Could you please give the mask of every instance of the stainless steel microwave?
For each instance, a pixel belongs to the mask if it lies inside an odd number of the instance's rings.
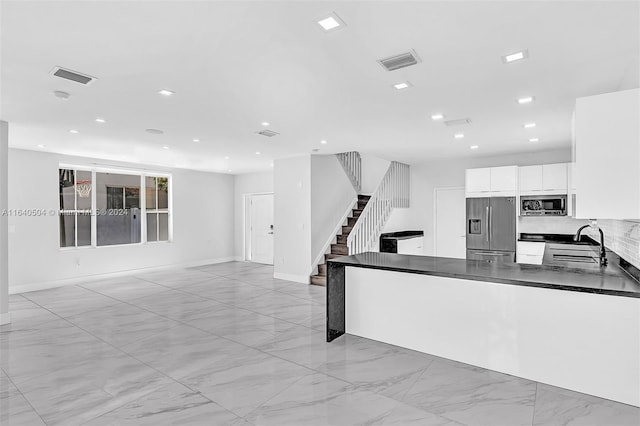
[[[567,216],[567,210],[566,206],[567,202],[567,195],[541,195],[537,196],[521,196],[520,201],[520,216],[542,216],[546,215],[561,216]]]

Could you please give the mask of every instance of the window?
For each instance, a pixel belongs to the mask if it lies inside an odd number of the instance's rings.
[[[96,172],[97,246],[115,245],[140,243],[142,239],[141,230],[141,216],[139,198],[139,191],[141,184],[141,175],[103,172]]]
[[[164,177],[146,177],[146,195],[147,241],[167,241],[169,233],[169,223],[168,216],[169,212],[168,205],[168,178]]]
[[[60,209],[59,213],[60,223],[60,247],[79,247],[91,245],[91,216],[92,200],[91,196],[92,180],[92,173],[89,171],[70,169],[59,169],[59,193]]]
[[[60,247],[93,247],[163,241],[170,241],[170,177],[157,175],[149,176],[132,172],[128,173],[99,170],[79,170],[73,167],[59,169],[60,203]]]

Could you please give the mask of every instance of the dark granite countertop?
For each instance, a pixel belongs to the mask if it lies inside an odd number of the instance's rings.
[[[599,245],[599,243],[586,235],[581,235],[579,241],[573,241],[574,234],[556,234],[534,233],[520,233],[519,236],[518,241],[529,242],[542,242],[577,245]]]
[[[367,252],[359,254],[331,259],[329,263],[358,267],[446,277],[505,284],[527,286],[561,290],[640,298],[640,283],[615,264],[610,264],[606,269],[590,270],[550,265],[534,265],[511,263],[494,263],[481,260],[470,260],[438,257],[405,255],[390,253]]]
[[[384,233],[379,237],[382,239],[392,239],[399,240],[410,239],[424,236],[424,231],[400,231],[398,232]]]

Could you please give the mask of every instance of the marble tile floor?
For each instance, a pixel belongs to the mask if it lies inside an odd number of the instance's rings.
[[[272,279],[272,267],[242,262],[231,262],[194,268],[169,270],[10,296],[13,323],[0,327],[0,425],[338,425],[484,425],[488,426],[545,425],[640,426],[640,409],[346,334],[329,345],[324,340],[325,288]]]

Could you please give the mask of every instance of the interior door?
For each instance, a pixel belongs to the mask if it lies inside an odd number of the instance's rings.
[[[250,201],[250,254],[250,260],[254,262],[268,264],[273,264],[273,235],[274,231],[273,226],[273,211],[274,207],[273,194],[261,194],[257,195],[252,195]]]
[[[516,212],[515,197],[492,197],[490,203],[490,245],[490,250],[498,250],[516,252]]]
[[[490,245],[488,232],[489,228],[488,218],[489,208],[489,198],[466,198],[466,249],[489,249]]]
[[[435,255],[441,257],[466,258],[465,210],[465,192],[464,188],[438,188],[435,192],[436,215],[435,220]]]

